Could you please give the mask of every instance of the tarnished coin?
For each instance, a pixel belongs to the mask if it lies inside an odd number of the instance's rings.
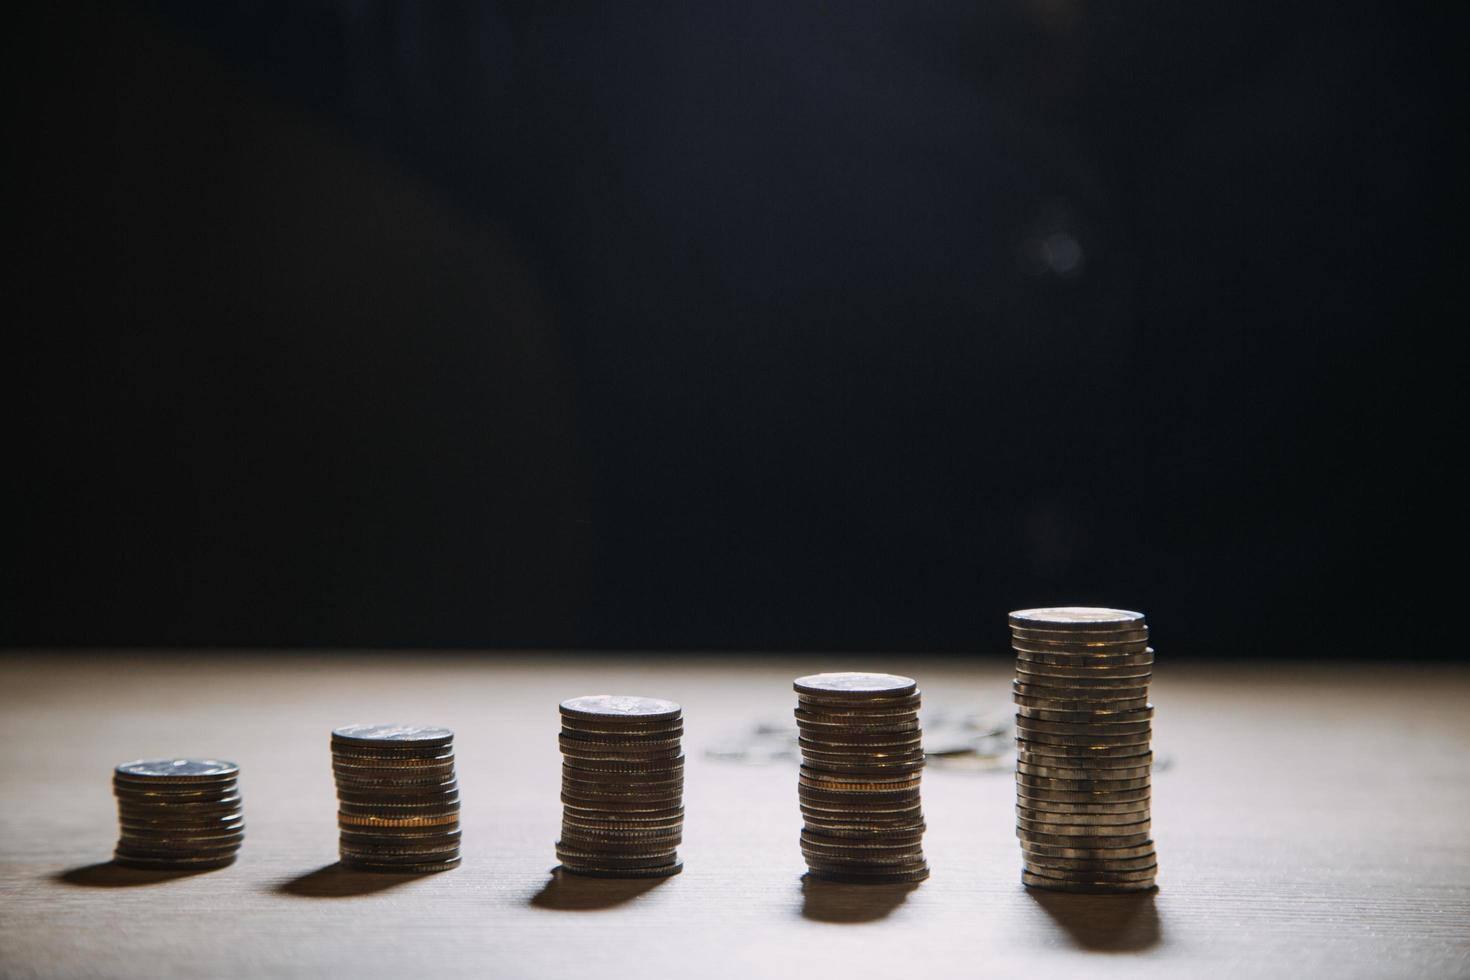
[[[1089,894],[1104,894],[1124,892],[1147,891],[1152,890],[1157,886],[1151,881],[1132,883],[1078,882],[1039,877],[1023,870],[1022,881],[1026,887]]]
[[[1063,873],[1089,872],[1122,873],[1143,871],[1150,872],[1157,868],[1157,856],[1152,851],[1135,857],[1098,859],[1086,858],[1079,859],[1071,858],[1043,857],[1023,852],[1023,864],[1028,868],[1047,875],[1059,875]]]
[[[1115,753],[1112,748],[1105,750],[1077,749],[1066,747],[1047,746],[1043,752],[1031,751],[1024,746],[1018,747],[1017,758],[1019,763],[1043,766],[1090,768],[1094,769],[1115,768],[1130,768],[1152,764],[1153,756],[1150,747],[1144,746],[1141,751],[1129,751],[1122,754]],[[1136,750],[1141,747],[1129,747]]]
[[[1153,841],[1133,846],[1119,847],[1069,847],[1040,844],[1024,841],[1020,841],[1023,854],[1043,858],[1066,858],[1100,860],[1117,858],[1121,859],[1132,858],[1154,853]]]
[[[1102,824],[1059,822],[1064,819],[1077,819],[1064,816],[1053,816],[1048,819],[1036,820],[1019,817],[1017,821],[1018,831],[1069,837],[1093,837],[1128,836],[1148,833],[1151,821],[1147,819],[1124,824]]]
[[[1018,792],[1024,799],[1062,803],[1089,803],[1096,804],[1137,802],[1151,797],[1150,787],[1107,792],[1069,791],[1041,789],[1029,786],[1018,786]]]
[[[1130,722],[1105,722],[1101,723],[1048,721],[1017,715],[1014,723],[1018,730],[1066,735],[1087,734],[1114,736],[1150,734],[1152,730],[1150,720]]]
[[[114,853],[114,864],[141,869],[156,870],[210,870],[231,866],[237,859],[237,853],[232,853],[219,857],[140,857],[122,853]]]
[[[916,883],[926,880],[930,875],[930,869],[926,865],[913,870],[887,873],[861,873],[838,871],[808,871],[807,876],[817,880],[839,883],[862,884],[897,884]]]
[[[1067,655],[1081,654],[1095,657],[1099,656],[1137,654],[1146,652],[1149,648],[1149,639],[1143,639],[1123,642],[1103,643],[1096,642],[1080,643],[1012,638],[1012,650],[1033,653],[1055,653]]]
[[[1018,824],[1029,822],[1038,823],[1063,823],[1085,826],[1119,826],[1148,820],[1150,811],[1147,807],[1130,812],[1093,814],[1060,812],[1025,806],[1019,803],[1016,808]]]
[[[374,746],[379,744],[445,747],[452,743],[454,735],[451,729],[435,726],[377,723],[373,724],[354,724],[335,729],[332,733],[332,741],[348,745]]]
[[[1124,779],[1066,779],[1038,776],[1033,774],[1018,772],[1016,778],[1018,785],[1029,788],[1058,791],[1083,792],[1108,792],[1134,790],[1148,787],[1152,781],[1149,775]]]
[[[412,817],[389,817],[338,812],[338,828],[427,828],[457,826],[459,822],[459,814],[457,810],[451,813]]]
[[[582,877],[607,878],[646,878],[667,877],[679,874],[683,869],[683,863],[678,861],[664,866],[653,868],[600,870],[595,868],[562,865],[560,871]]]
[[[1080,817],[1096,815],[1139,814],[1148,814],[1150,809],[1150,800],[1146,799],[1117,803],[1079,803],[1034,799],[1018,794],[1017,808],[1073,815]]]
[[[1027,671],[1018,666],[1015,679],[1018,684],[1040,688],[1056,688],[1087,692],[1089,697],[1094,692],[1107,692],[1119,690],[1133,691],[1146,690],[1150,683],[1151,675],[1089,675],[1079,676],[1071,674],[1063,675]]]
[[[1018,761],[1017,768],[1018,773],[1050,779],[1092,780],[1101,779],[1119,779],[1123,780],[1145,778],[1151,776],[1151,769],[1148,765],[1122,768],[1067,767],[1036,765]]]
[[[1154,714],[1153,705],[1147,705],[1143,708],[1126,711],[1099,710],[1063,711],[1037,708],[1017,707],[1017,716],[1041,721],[1097,724],[1104,727],[1116,723],[1127,723],[1152,720]]]
[[[459,855],[447,860],[432,862],[408,863],[381,863],[344,857],[342,863],[346,866],[355,870],[370,872],[401,874],[417,874],[436,873],[457,868],[462,860]]]
[[[1098,652],[1090,653],[1060,652],[1024,647],[1014,650],[1018,664],[1033,663],[1045,665],[1082,668],[1112,667],[1117,668],[1134,667],[1150,667],[1155,661],[1155,651],[1150,647],[1141,652]]]

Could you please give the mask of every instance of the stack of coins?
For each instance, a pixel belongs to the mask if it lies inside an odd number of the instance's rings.
[[[231,762],[195,759],[139,760],[115,767],[114,788],[119,810],[120,830],[114,862],[135,867],[178,870],[200,870],[227,866],[234,861],[243,840],[244,828],[237,766]]]
[[[561,728],[563,823],[555,851],[564,871],[587,876],[617,878],[647,878],[671,876],[683,870],[676,850],[682,840],[683,802],[682,710],[679,704],[667,700],[632,696],[596,695],[568,699],[560,704]]]
[[[1157,864],[1150,828],[1151,718],[1154,710],[1147,698],[1154,652],[1148,645],[1148,629],[1141,614],[1123,610],[1077,607],[1014,611],[1009,616],[1018,668],[1013,692],[1017,706],[1017,831],[1023,853],[1023,882],[1026,886],[1067,891],[1112,892],[1148,890],[1154,886]]]
[[[365,871],[412,873],[435,872],[455,868],[460,862],[459,795],[454,763],[452,730],[440,727],[384,724],[359,724],[333,730],[331,740],[332,761],[339,804],[339,854],[343,865]]]
[[[799,840],[811,876],[827,880],[860,883],[918,882],[930,874],[921,845],[925,828],[920,799],[920,781],[924,760],[919,716],[920,694],[914,679],[889,674],[825,673],[800,677],[793,683],[798,696],[796,715],[802,759],[797,790],[804,824]]]

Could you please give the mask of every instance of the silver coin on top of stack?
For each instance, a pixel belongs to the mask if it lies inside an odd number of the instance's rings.
[[[1157,864],[1150,823],[1152,706],[1147,698],[1154,654],[1142,613],[1085,606],[1021,610],[1008,615],[1017,665],[1013,689],[1017,710],[1017,831],[1023,855],[1022,883],[1031,888],[1104,893],[1144,891],[1155,887]]]
[[[618,695],[592,695],[569,699],[560,703],[563,819],[560,839],[554,846],[563,871],[584,876],[615,878],[656,878],[678,874],[683,866],[676,851],[682,841],[684,756],[682,750],[682,710],[679,704],[665,699]]]
[[[200,870],[224,867],[234,862],[244,837],[242,806],[238,785],[238,767],[232,762],[201,759],[138,760],[115,767],[113,783],[119,811],[120,833],[114,856],[115,863],[142,868],[174,870]]]
[[[793,683],[799,701],[795,711],[802,757],[797,793],[804,822],[799,841],[811,878],[856,883],[922,882],[930,874],[921,845],[925,828],[920,799],[920,781],[924,758],[918,713],[921,695],[913,678],[878,673],[837,672],[802,676]]]
[[[338,800],[339,852],[342,865],[358,870],[397,873],[426,873],[452,869],[460,864],[460,803],[453,751],[453,731],[443,727],[387,724],[358,724],[336,729],[331,734],[332,763]]]

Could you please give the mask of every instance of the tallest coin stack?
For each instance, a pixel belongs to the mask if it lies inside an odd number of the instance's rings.
[[[1148,629],[1141,613],[1103,608],[1065,607],[1017,611],[1009,614],[1017,671],[1014,683],[1017,739],[1017,831],[1023,853],[1023,883],[1029,887],[1069,891],[1114,892],[1149,890],[1154,886],[1157,865],[1150,823],[1152,706],[1147,699],[1154,652],[1148,645]]]

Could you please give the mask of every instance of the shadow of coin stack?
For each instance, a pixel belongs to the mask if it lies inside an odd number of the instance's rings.
[[[793,686],[798,695],[797,720],[802,759],[797,790],[804,824],[800,837],[801,848],[812,878],[857,883],[918,882],[929,875],[921,844],[925,826],[921,807],[920,782],[924,759],[918,711],[921,697],[914,679],[889,674],[827,673],[798,677]]]
[[[1014,611],[1009,615],[1017,672],[1013,686],[1017,712],[1017,831],[1023,855],[1022,882],[1029,887],[1080,892],[1127,892],[1153,888],[1157,866],[1150,829],[1152,705],[1147,701],[1153,655],[1142,613],[1080,606]]]
[[[635,696],[593,695],[569,699],[560,703],[563,822],[556,853],[563,872],[607,878],[653,878],[674,875],[683,869],[676,850],[682,841],[684,757],[682,751],[682,708],[672,701]]]
[[[460,864],[460,803],[453,751],[453,731],[443,727],[361,723],[336,729],[331,736],[332,761],[338,799],[339,853],[342,865],[359,870],[400,873],[427,873],[452,869]]]
[[[120,833],[114,856],[115,863],[135,867],[174,870],[204,870],[233,864],[244,837],[242,806],[238,785],[238,768],[233,762],[193,759],[137,760],[117,766],[114,773],[114,789],[119,809]]]

